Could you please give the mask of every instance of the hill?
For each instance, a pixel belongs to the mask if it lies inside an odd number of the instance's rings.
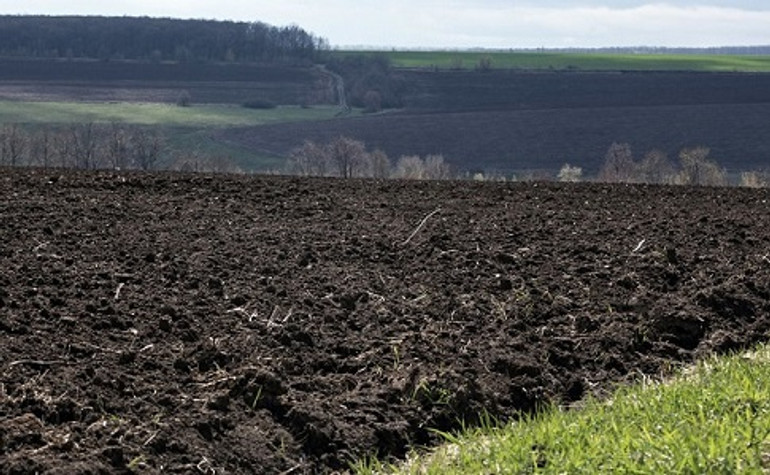
[[[770,74],[752,74],[675,72],[518,72],[514,71],[462,72],[397,71],[398,75],[407,86],[401,111],[352,119],[220,131],[221,137],[261,151],[285,156],[306,139],[324,142],[343,134],[364,141],[372,148],[380,148],[392,157],[414,154],[442,154],[457,170],[476,170],[509,174],[543,171],[553,174],[566,162],[583,167],[590,175],[597,171],[609,146],[614,142],[626,142],[639,156],[655,148],[674,158],[684,147],[703,146],[712,148],[712,157],[732,171],[764,168],[770,161],[770,126],[765,119],[770,111]]]
[[[273,63],[194,63],[131,61],[61,60],[17,58],[0,59],[0,99],[42,100],[47,101],[92,101],[159,102],[174,103],[182,92],[188,92],[193,103],[224,104],[242,105],[245,101],[260,99],[288,105],[327,103],[335,101],[333,79],[324,71],[314,67]]]
[[[244,22],[138,17],[63,16],[5,16],[0,16],[0,56],[51,58],[129,59],[138,60],[196,62],[227,61],[314,61],[320,51],[327,48],[326,40],[315,36],[296,26],[276,27],[260,22]]]

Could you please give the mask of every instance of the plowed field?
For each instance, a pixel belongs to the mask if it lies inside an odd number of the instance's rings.
[[[638,186],[317,180],[273,177],[220,177],[174,174],[92,173],[4,169],[0,171],[0,465],[3,473],[215,473],[315,473],[346,469],[350,460],[370,454],[402,456],[409,446],[437,442],[432,429],[451,430],[485,412],[504,420],[548,401],[571,403],[590,393],[604,393],[615,384],[662,372],[709,352],[737,349],[765,339],[770,329],[770,192],[762,190]]]

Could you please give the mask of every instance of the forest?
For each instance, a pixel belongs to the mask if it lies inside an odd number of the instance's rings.
[[[259,22],[243,22],[137,17],[53,16],[7,16],[0,16],[0,55],[8,57],[59,58],[76,59],[173,61],[186,62],[219,62],[223,61],[254,62],[303,62],[316,60],[321,51],[328,50],[328,41],[312,34],[295,25],[278,27]]]

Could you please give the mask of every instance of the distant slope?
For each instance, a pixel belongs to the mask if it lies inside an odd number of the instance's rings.
[[[573,73],[492,71],[488,73],[454,72],[403,72],[412,89],[405,97],[406,108],[400,112],[352,119],[252,128],[221,132],[223,137],[261,152],[284,156],[306,139],[324,142],[343,134],[364,141],[371,147],[383,149],[393,159],[410,154],[441,154],[459,170],[499,171],[508,174],[542,169],[554,173],[565,163],[582,166],[587,174],[597,173],[607,149],[613,142],[628,142],[638,157],[653,149],[661,149],[674,159],[683,147],[706,146],[712,148],[712,157],[731,171],[765,168],[770,161],[770,74],[652,73]]]
[[[332,77],[317,68],[261,63],[233,64],[119,61],[27,59],[17,58],[0,59],[0,99],[13,100],[78,101],[173,102],[184,92],[190,94],[193,103],[241,104],[250,100],[265,100],[280,104],[325,104],[335,102],[335,92]]]
[[[482,66],[482,60],[488,61],[487,65],[493,69],[560,70],[619,71],[670,71],[745,72],[770,72],[770,54],[759,55],[713,54],[651,53],[633,54],[629,53],[587,52],[515,52],[481,51],[340,51],[333,54],[342,57],[361,54],[378,54],[386,56],[395,68],[448,69],[473,70]]]
[[[495,70],[482,73],[473,71],[446,71],[436,72],[416,70],[398,72],[408,87],[408,92],[404,94],[403,101],[407,109],[453,110],[512,109],[516,110],[601,107],[676,105],[757,103],[770,102],[770,74],[742,73],[640,72],[531,72]]]
[[[243,22],[137,17],[59,16],[6,16],[0,16],[0,56],[58,58],[171,60],[186,62],[198,61],[314,61],[321,50],[326,49],[327,40],[314,36],[297,26],[277,27],[260,22]]]

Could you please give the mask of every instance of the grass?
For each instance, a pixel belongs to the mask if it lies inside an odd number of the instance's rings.
[[[41,124],[66,124],[96,122],[116,122],[140,125],[156,125],[174,127],[227,127],[260,125],[273,123],[331,119],[340,109],[333,106],[320,106],[309,108],[303,108],[296,106],[284,106],[267,110],[249,109],[233,105],[196,105],[187,107],[158,103],[103,103],[0,101],[0,123]]]
[[[649,382],[619,389],[609,401],[587,400],[581,409],[571,410],[553,407],[536,416],[505,426],[493,426],[472,430],[460,436],[447,435],[448,444],[430,453],[413,456],[406,465],[391,466],[375,461],[360,462],[355,468],[359,474],[387,473],[410,474],[564,474],[624,473],[635,474],[675,473],[680,474],[760,474],[770,472],[770,348],[762,347],[753,353],[708,359],[665,384]]]
[[[720,72],[736,71],[741,72],[770,72],[770,56],[708,55],[640,54],[586,53],[518,52],[452,51],[383,51],[378,53],[387,55],[394,66],[408,68],[475,69],[483,58],[490,58],[492,68],[501,69],[562,70],[654,70]],[[334,53],[342,56],[362,53],[351,51],[342,51]]]
[[[46,125],[59,126],[87,123],[116,123],[152,128],[162,136],[167,147],[168,156],[162,159],[161,165],[168,166],[173,155],[225,157],[244,171],[261,172],[283,168],[283,158],[274,156],[260,155],[242,146],[216,140],[212,137],[216,129],[253,126],[266,124],[331,119],[340,111],[337,106],[316,106],[309,108],[294,106],[282,106],[272,109],[250,109],[233,105],[195,105],[187,107],[158,103],[113,103],[10,101],[0,101],[0,123],[10,123],[21,124],[30,129]]]

